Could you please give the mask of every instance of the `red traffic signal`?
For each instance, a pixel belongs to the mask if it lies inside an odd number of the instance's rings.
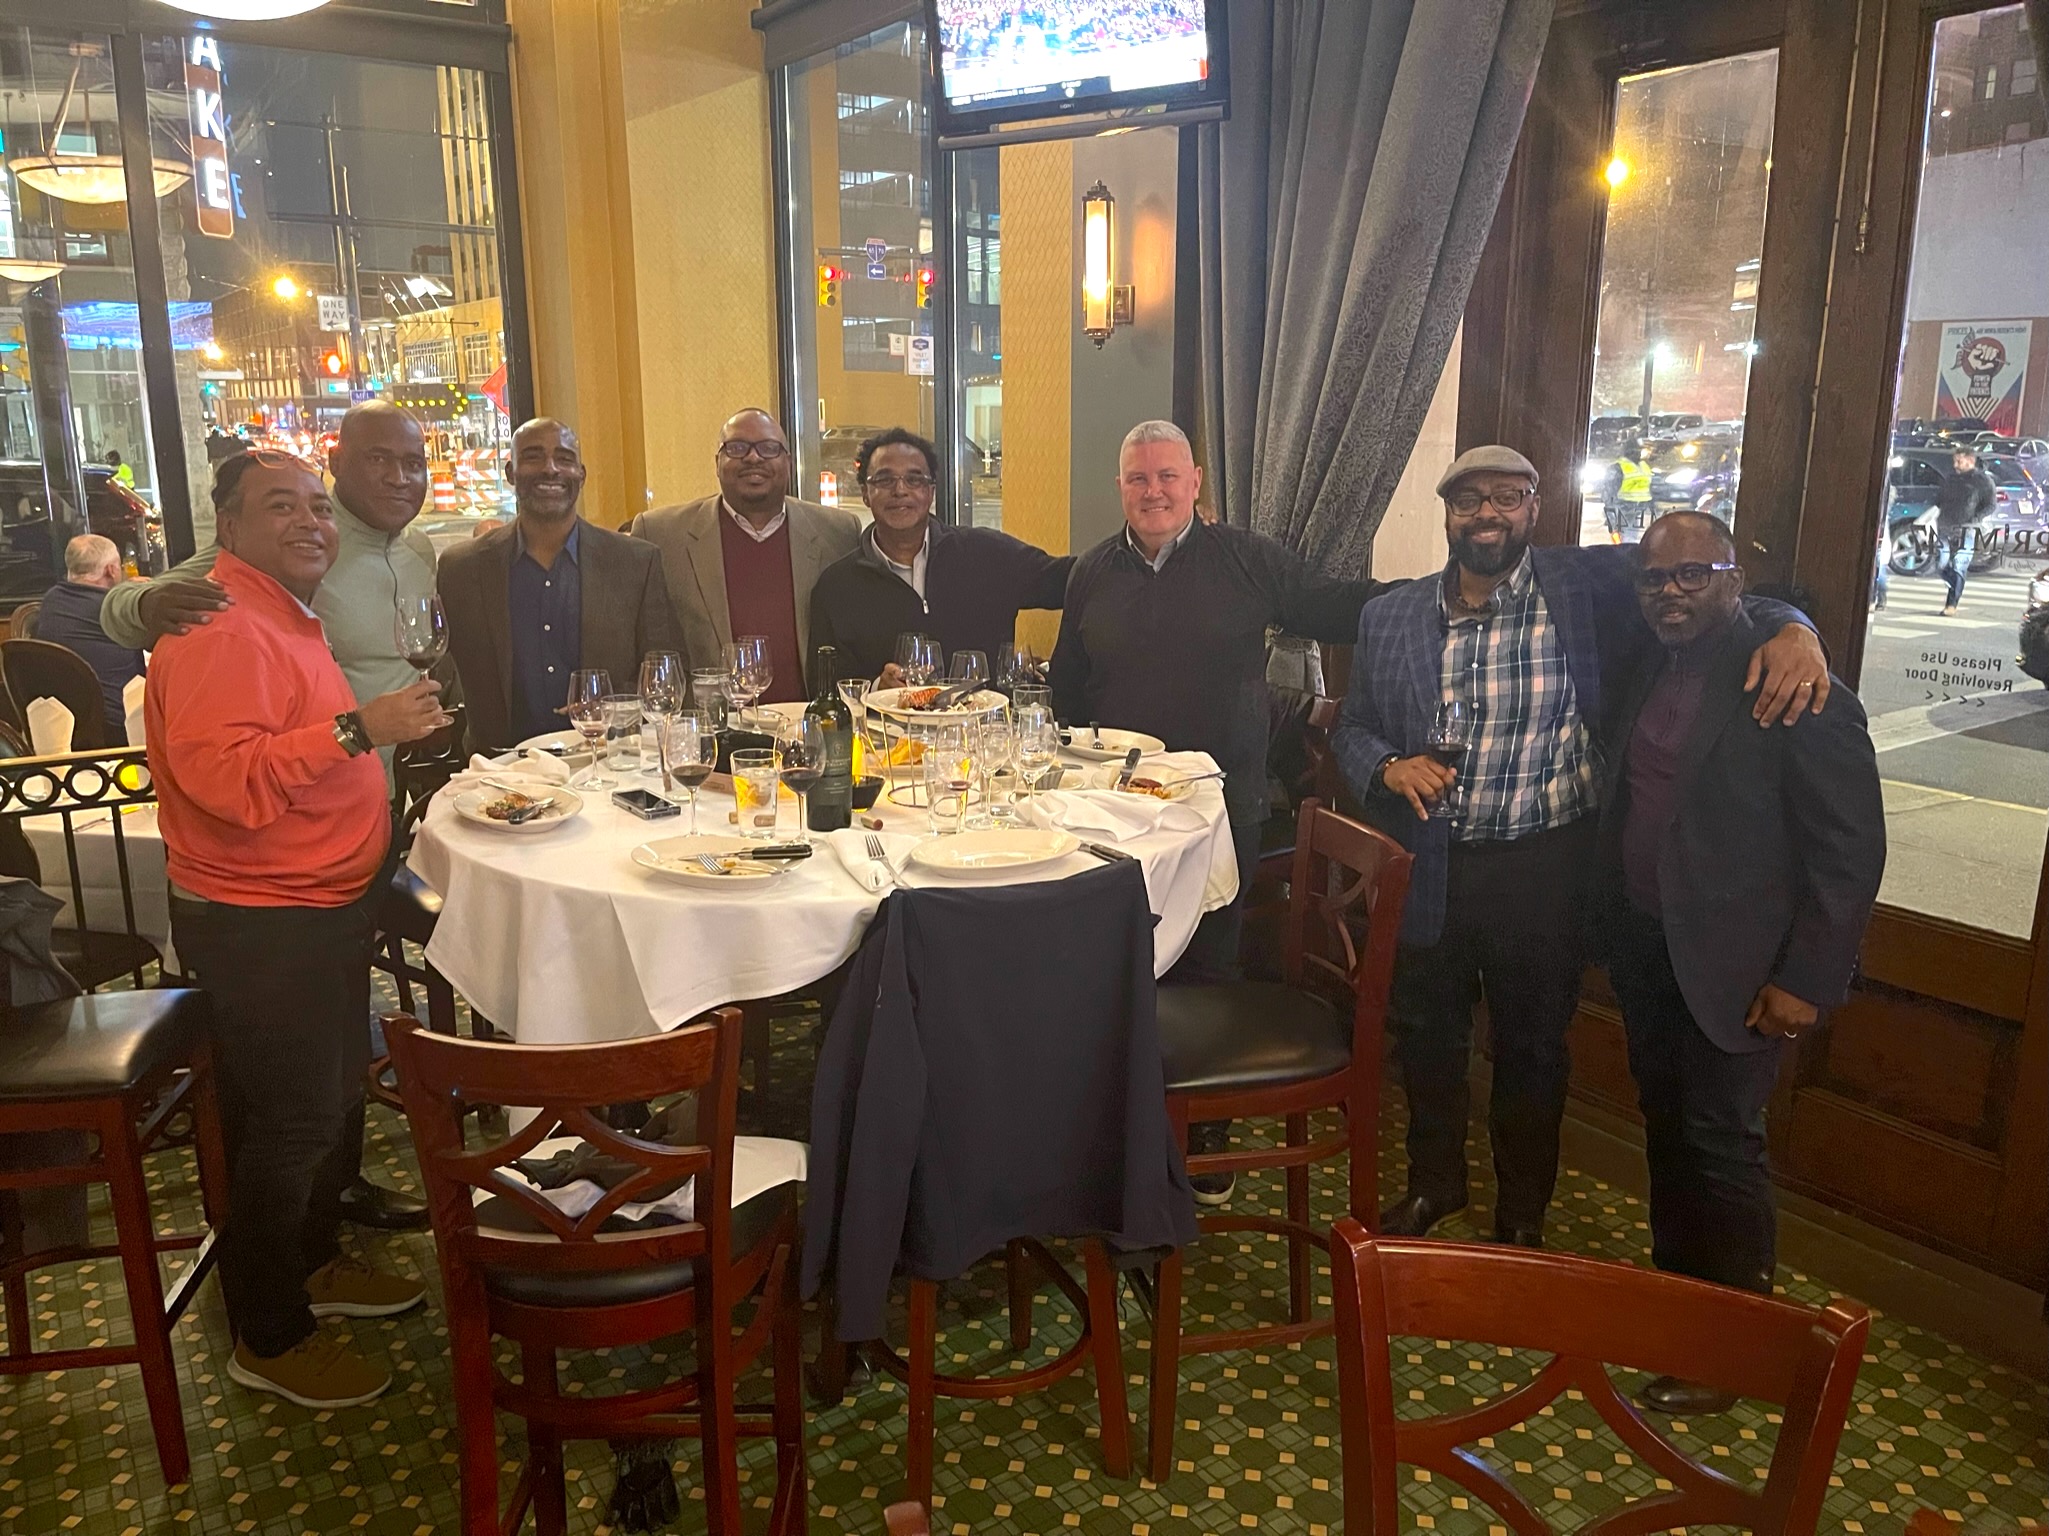
[[[340,377],[345,370],[345,363],[340,353],[335,350],[329,350],[325,355],[322,361],[322,365],[326,373],[332,377]]]
[[[928,308],[931,302],[931,290],[935,276],[934,269],[929,266],[920,266],[916,273],[916,300],[918,308]]]

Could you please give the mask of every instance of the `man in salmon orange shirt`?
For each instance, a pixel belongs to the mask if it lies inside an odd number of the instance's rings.
[[[212,576],[234,600],[208,624],[160,642],[147,679],[146,732],[170,879],[173,939],[184,966],[212,994],[231,1187],[221,1278],[237,1343],[227,1370],[237,1382],[319,1409],[366,1403],[388,1387],[391,1373],[317,1327],[320,1316],[382,1317],[409,1309],[425,1297],[418,1282],[376,1273],[339,1251],[340,1193],[357,1172],[346,1125],[364,1087],[373,916],[389,872],[390,812],[378,747],[425,737],[441,720],[437,683],[423,682],[357,704],[310,603],[339,550],[335,513],[319,476],[291,455],[255,450],[222,460],[213,487],[220,555]]]

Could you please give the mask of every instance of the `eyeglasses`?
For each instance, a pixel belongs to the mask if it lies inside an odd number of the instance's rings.
[[[1706,590],[1716,575],[1736,570],[1736,562],[1690,562],[1671,567],[1640,567],[1633,576],[1638,592],[1648,595],[1659,593],[1669,584],[1676,586],[1681,593],[1695,594]]]
[[[746,459],[750,454],[766,462],[773,462],[786,456],[790,452],[784,443],[774,440],[736,440],[723,441],[718,450],[721,456],[737,461]]]
[[[1465,519],[1476,515],[1482,505],[1486,503],[1502,513],[1511,513],[1522,507],[1535,492],[1528,486],[1502,486],[1485,495],[1475,490],[1461,491],[1446,498],[1447,505],[1456,518]]]
[[[900,476],[894,473],[886,472],[868,478],[862,482],[864,486],[887,493],[901,488],[914,492],[930,490],[936,483],[932,477],[919,473],[911,473]]]

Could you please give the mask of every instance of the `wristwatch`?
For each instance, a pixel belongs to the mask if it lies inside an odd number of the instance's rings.
[[[1369,781],[1369,792],[1378,793],[1386,793],[1385,772],[1389,766],[1399,760],[1397,754],[1389,753],[1375,767]]]
[[[364,728],[359,713],[347,712],[334,717],[333,736],[351,758],[372,751],[372,744]]]

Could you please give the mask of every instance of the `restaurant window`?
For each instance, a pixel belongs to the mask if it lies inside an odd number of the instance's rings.
[[[796,490],[803,498],[861,508],[854,472],[854,453],[866,436],[898,424],[931,437],[935,429],[933,304],[938,277],[933,234],[932,169],[923,27],[899,23],[787,68],[783,130],[791,182],[785,214],[795,303],[791,437],[798,456]]]
[[[1756,328],[1779,55],[1768,50],[1621,78],[1616,90],[1612,147],[1604,172],[1610,190],[1604,239],[1588,444],[1581,470],[1582,544],[1636,542],[1650,519],[1665,511],[1692,508],[1734,521],[1750,368],[1759,344]]]
[[[25,27],[0,27],[0,399],[0,606],[35,598],[61,577],[64,545],[88,530],[114,539],[129,567],[144,574],[162,568],[164,543],[153,466],[153,431],[177,428],[150,420],[144,388],[135,273],[110,41],[107,37]],[[187,179],[174,161],[159,167],[159,185],[183,186]],[[173,306],[173,327],[191,327],[192,314]]]
[[[2041,92],[1988,91],[1985,81],[2033,79],[2033,45],[2019,4],[1948,18],[1937,23],[1892,433],[1859,691],[1870,716],[1888,816],[1888,860],[1881,900],[1889,905],[2024,939],[2034,918],[2049,811],[2049,618],[2027,619],[2049,609],[2049,298],[2038,253],[2049,248],[2049,122]]]
[[[1003,512],[1003,390],[1002,299],[1003,244],[1001,176],[1005,150],[992,147],[954,151],[956,269],[961,273],[953,349],[960,389],[960,438],[955,445],[960,523],[1001,528]]]
[[[156,151],[194,166],[193,177],[160,198],[165,270],[173,311],[193,318],[175,337],[176,369],[196,522],[207,522],[210,461],[246,442],[276,442],[323,461],[342,416],[356,401],[387,399],[414,413],[426,429],[433,490],[422,527],[459,538],[470,518],[504,513],[506,491],[499,471],[509,440],[505,317],[489,103],[483,74],[459,67],[377,61],[231,42],[200,31],[150,37],[143,47]]]

